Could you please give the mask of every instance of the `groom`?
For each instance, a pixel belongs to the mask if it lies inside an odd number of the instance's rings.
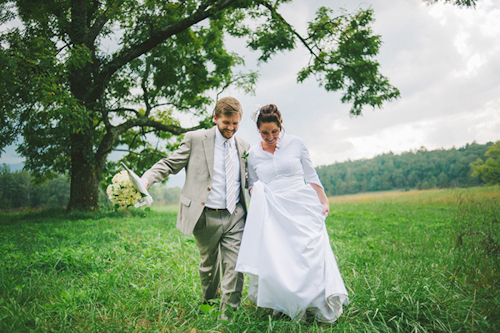
[[[187,236],[194,234],[201,258],[199,272],[204,303],[219,296],[219,288],[222,292],[222,303],[235,309],[240,305],[243,283],[243,274],[235,271],[235,268],[246,216],[246,208],[244,190],[247,185],[245,177],[246,171],[244,152],[249,149],[249,143],[234,135],[237,130],[242,117],[242,107],[237,99],[230,97],[224,97],[217,102],[213,118],[216,124],[214,128],[187,132],[178,149],[170,156],[159,161],[142,176],[147,187],[166,178],[171,174],[176,174],[185,167],[186,179],[181,193],[177,223],[177,228]],[[226,312],[223,311],[222,319],[227,319]]]

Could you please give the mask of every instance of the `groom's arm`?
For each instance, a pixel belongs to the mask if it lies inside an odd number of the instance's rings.
[[[147,185],[148,187],[157,182],[160,182],[167,178],[171,174],[176,174],[186,166],[189,160],[191,152],[192,136],[188,131],[178,148],[172,155],[157,162],[148,170],[142,175],[142,178],[147,181]]]

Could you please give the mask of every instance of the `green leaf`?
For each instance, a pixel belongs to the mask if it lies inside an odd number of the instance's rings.
[[[209,313],[212,309],[214,309],[215,306],[214,305],[210,306],[209,304],[202,304],[200,308],[201,308],[201,309],[205,314]]]

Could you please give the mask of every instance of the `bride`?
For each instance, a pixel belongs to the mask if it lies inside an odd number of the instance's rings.
[[[331,247],[325,225],[325,219],[329,212],[329,203],[320,181],[310,159],[308,151],[300,138],[284,133],[281,114],[276,105],[270,104],[259,109],[254,118],[263,141],[250,149],[247,156],[251,200],[237,263],[236,270],[248,274],[250,278],[248,297],[260,307],[270,308],[283,313],[297,320],[304,318],[306,311],[312,312],[318,321],[333,322],[342,314],[342,307],[350,302]]]

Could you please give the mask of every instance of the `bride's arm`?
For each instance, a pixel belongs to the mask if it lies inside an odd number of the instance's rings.
[[[248,183],[249,195],[252,196],[254,182],[258,181],[258,177],[256,172],[252,163],[252,159],[253,155],[251,156],[249,155],[247,160],[248,174]]]
[[[320,186],[316,184],[312,183],[309,183],[313,188],[316,192],[320,201],[323,206],[322,216],[326,214],[327,217],[329,214],[329,202],[325,192],[324,193],[324,189]]]
[[[301,150],[301,154],[300,158],[303,169],[305,181],[310,184],[316,192],[320,201],[323,206],[323,210],[322,215],[329,214],[329,202],[325,192],[315,169],[312,164],[309,152],[302,139],[300,139]]]

